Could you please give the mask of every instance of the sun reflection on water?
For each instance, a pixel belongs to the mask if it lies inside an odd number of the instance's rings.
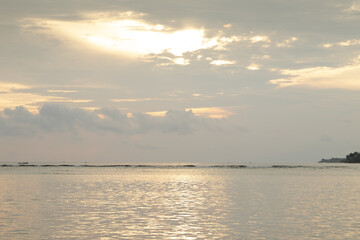
[[[221,179],[191,170],[138,170],[134,169],[124,170],[117,172],[106,172],[99,175],[95,172],[74,175],[50,174],[37,175],[37,181],[28,181],[27,185],[35,184],[37,188],[27,186],[33,193],[27,196],[34,195],[39,197],[36,210],[31,208],[31,204],[24,193],[14,199],[23,211],[28,207],[30,215],[25,215],[16,208],[7,199],[2,199],[3,204],[12,214],[6,213],[13,219],[13,223],[8,229],[0,228],[9,236],[16,237],[20,233],[15,231],[26,226],[24,234],[33,235],[33,231],[28,229],[41,229],[39,237],[46,236],[52,239],[61,238],[68,238],[81,239],[91,233],[93,237],[139,239],[208,239],[212,236],[225,237],[227,230],[223,220],[226,215],[226,211],[219,211],[221,206],[225,205],[226,197]],[[2,193],[11,194],[11,189],[2,188]],[[29,180],[33,176],[26,176]],[[14,185],[21,186],[21,182]]]
[[[294,239],[356,239],[360,233],[358,229],[360,209],[358,205],[360,194],[358,169],[351,171],[338,170],[290,169],[240,169],[142,168],[50,168],[0,168],[0,239],[191,239],[286,239],[290,236]]]

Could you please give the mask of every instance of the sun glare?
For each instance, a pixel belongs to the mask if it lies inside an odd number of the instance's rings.
[[[212,60],[210,63],[210,64],[219,66],[224,65],[230,65],[235,64],[235,61],[221,60]]]
[[[226,118],[234,114],[230,111],[223,108],[217,107],[209,107],[205,108],[189,108],[185,110],[187,111],[191,110],[194,114],[196,116],[212,118]]]
[[[196,60],[211,60],[210,64],[218,66],[229,66],[235,64],[235,61],[226,60],[222,54],[214,59],[203,56],[204,52],[195,52],[200,50],[211,49],[215,52],[220,52],[228,50],[232,43],[243,42],[249,46],[255,44],[261,47],[265,48],[269,47],[271,41],[269,37],[265,35],[252,32],[239,35],[233,35],[228,30],[232,28],[232,23],[224,24],[224,30],[219,31],[215,34],[205,28],[189,26],[182,28],[177,28],[167,25],[151,23],[142,18],[144,14],[129,12],[116,14],[105,12],[99,12],[97,13],[82,13],[83,19],[79,20],[70,21],[39,18],[29,18],[23,19],[23,28],[26,30],[52,36],[57,39],[61,40],[69,47],[80,51],[104,53],[119,56],[126,56],[137,60],[142,59],[146,61],[159,60],[156,65],[158,66],[181,65],[187,65],[191,64],[193,59],[191,55],[185,53],[193,53],[197,56]],[[207,35],[208,32],[213,34],[210,36]]]
[[[87,43],[91,46],[98,48],[100,50],[106,50],[114,52],[120,52],[128,54],[142,55],[151,54],[158,54],[168,52],[176,56],[182,56],[185,52],[189,52],[212,47],[218,44],[216,39],[204,37],[204,29],[185,29],[174,31],[163,25],[153,25],[136,20],[100,20],[93,22],[88,21],[76,22],[71,22],[47,20],[42,20],[42,23],[50,27],[57,35],[61,34],[71,38],[71,39]]]
[[[260,69],[260,66],[257,64],[251,63],[253,64],[251,64],[248,66],[246,68],[251,71],[255,71]]]

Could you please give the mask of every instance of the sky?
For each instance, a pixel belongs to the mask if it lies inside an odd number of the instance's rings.
[[[61,1],[39,0],[0,0],[0,162],[89,162],[134,163],[312,163],[324,158],[345,157],[348,153],[360,150],[360,11],[360,0],[342,0],[295,1],[281,0],[200,0],[194,1],[154,0],[150,1],[128,0],[65,0]]]

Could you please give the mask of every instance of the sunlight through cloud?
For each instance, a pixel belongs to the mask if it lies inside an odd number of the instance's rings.
[[[214,118],[218,119],[227,118],[232,115],[234,113],[228,110],[220,107],[205,107],[203,108],[188,108],[184,110],[187,111],[191,111],[195,116],[199,117],[210,118]],[[159,111],[155,112],[146,112],[146,114],[148,114],[152,116],[161,117],[165,117],[168,111]]]
[[[256,64],[252,63],[254,64],[251,64],[248,66],[247,67],[248,70],[255,71],[260,69],[260,65]]]
[[[137,102],[148,101],[155,100],[157,99],[147,98],[144,98],[140,99],[111,99],[112,102]]]
[[[229,34],[225,31],[221,30],[211,36],[206,35],[208,29],[188,26],[189,27],[176,29],[162,24],[153,24],[142,19],[142,15],[131,12],[119,13],[86,13],[82,15],[83,20],[70,21],[47,19],[35,18],[23,19],[23,28],[28,30],[46,34],[50,34],[59,40],[63,40],[66,45],[78,50],[89,50],[111,54],[147,59],[164,60],[157,63],[158,66],[179,65],[187,65],[191,63],[191,58],[184,53],[193,53],[200,50],[211,49],[215,51],[223,51],[228,49],[232,43],[243,42],[249,46],[254,45],[265,48],[269,47],[271,41],[269,37],[265,35],[252,32],[238,35]],[[217,66],[234,64],[235,61],[224,60],[220,59],[211,60],[211,64]],[[232,28],[232,24],[224,24],[224,29]],[[198,55],[197,60],[202,59],[202,55]]]
[[[206,38],[203,29],[198,29],[190,28],[178,30],[174,30],[161,24],[154,25],[138,20],[127,19],[123,20],[106,19],[79,21],[75,22],[40,19],[32,19],[32,22],[49,27],[52,32],[57,35],[63,35],[74,40],[86,43],[100,50],[106,50],[110,51],[136,55],[157,54],[168,52],[176,56],[182,56],[184,53],[213,47],[219,43],[215,38]]]
[[[207,107],[205,108],[189,108],[185,110],[188,111],[192,111],[195,116],[211,118],[216,118],[220,119],[222,118],[226,118],[234,114],[230,111],[223,108],[217,107]]]
[[[251,38],[251,42],[253,43],[262,42],[271,42],[268,36],[255,36]]]
[[[327,43],[322,45],[323,48],[330,48],[335,46],[346,47],[357,45],[360,45],[360,39],[352,39],[348,40],[334,43]]]
[[[353,65],[349,65],[341,67],[334,68],[330,67],[319,67],[300,69],[296,70],[288,69],[284,69],[279,72],[287,77],[271,80],[270,83],[276,85],[281,88],[285,87],[289,87],[300,86],[313,88],[326,89],[337,89],[356,90],[360,90],[360,81],[358,76],[360,76],[360,63],[358,58],[354,60]]]
[[[221,60],[212,60],[210,63],[210,64],[219,66],[224,65],[230,65],[235,64],[235,61]]]
[[[276,46],[280,48],[291,47],[291,44],[299,39],[296,37],[292,37],[290,38],[278,43],[277,44]]]
[[[11,92],[14,90],[24,89],[28,89],[31,88],[27,86],[22,84],[12,83],[4,82],[0,82],[0,92],[8,92],[6,93]]]

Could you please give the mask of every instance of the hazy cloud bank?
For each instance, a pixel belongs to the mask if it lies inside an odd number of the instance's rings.
[[[64,105],[58,104],[46,104],[40,108],[38,113],[33,113],[23,106],[19,106],[13,109],[7,108],[0,112],[0,136],[30,136],[45,132],[67,132],[76,134],[81,130],[93,132],[109,132],[117,134],[144,134],[151,132],[186,134],[193,132],[200,129],[215,130],[221,129],[221,122],[227,120],[206,118],[195,116],[192,111],[186,111],[170,110],[162,117],[157,117],[142,113],[136,113],[129,116],[116,109],[104,108],[94,111],[89,111],[79,108],[70,108]]]
[[[283,78],[271,80],[270,83],[277,85],[281,87],[302,86],[316,88],[340,89],[355,90],[359,90],[360,88],[359,73],[360,75],[360,55],[352,61],[354,62],[347,65],[339,67],[320,67],[299,69],[295,70],[287,69],[281,70],[281,73],[285,76],[288,78]]]

